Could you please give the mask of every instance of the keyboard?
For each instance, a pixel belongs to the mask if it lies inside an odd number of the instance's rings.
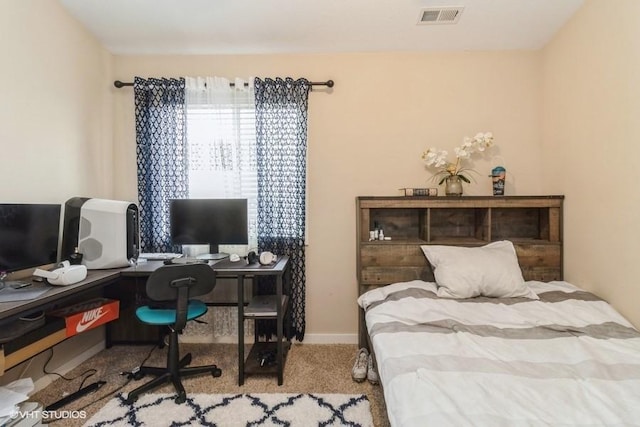
[[[141,258],[149,260],[168,260],[182,257],[183,255],[184,254],[176,253],[140,253],[138,257],[139,258]]]
[[[203,259],[192,257],[183,257],[181,258],[176,258],[172,259],[172,264],[201,264],[199,263],[205,264],[209,262],[205,259]]]

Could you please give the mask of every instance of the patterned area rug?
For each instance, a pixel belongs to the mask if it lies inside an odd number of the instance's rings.
[[[190,394],[184,404],[175,404],[173,394],[144,394],[132,405],[124,403],[124,395],[119,395],[112,399],[83,426],[114,426],[218,426],[222,427],[237,426],[373,426],[369,403],[366,395],[328,394],[276,394]]]

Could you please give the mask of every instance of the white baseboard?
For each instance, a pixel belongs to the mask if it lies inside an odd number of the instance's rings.
[[[63,375],[69,372],[80,364],[97,354],[105,348],[105,342],[101,341],[84,352],[78,355],[56,369],[56,372]],[[34,382],[35,391],[40,391],[53,382],[58,377],[51,375],[45,375]]]
[[[358,334],[310,334],[306,333],[304,339],[302,342],[304,344],[358,344]]]
[[[202,334],[198,335],[180,336],[179,339],[180,343],[191,343],[200,344],[219,343],[230,344],[239,342],[236,335],[222,336],[215,336],[212,334]],[[248,340],[253,339],[253,336],[245,336],[245,342],[248,342]]]
[[[358,344],[358,334],[305,334],[305,337],[302,343],[307,344]],[[237,343],[238,341],[236,335],[223,336],[203,335],[193,335],[189,336],[180,336],[180,342],[189,343]],[[252,342],[253,336],[245,336],[245,342],[248,343]]]

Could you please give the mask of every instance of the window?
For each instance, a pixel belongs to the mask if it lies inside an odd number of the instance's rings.
[[[224,87],[219,88],[219,96],[204,98],[187,98],[187,126],[188,180],[188,198],[248,198],[249,248],[255,249],[257,245],[257,187],[255,106],[253,91],[231,88],[228,81]],[[227,246],[227,252],[245,252]]]

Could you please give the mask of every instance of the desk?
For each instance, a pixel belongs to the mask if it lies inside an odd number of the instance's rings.
[[[226,259],[209,263],[220,278],[237,278],[238,296],[237,302],[238,312],[238,384],[243,385],[245,373],[276,373],[278,377],[278,384],[282,386],[285,356],[289,343],[285,346],[284,321],[288,306],[288,299],[285,295],[285,282],[290,284],[290,265],[288,256],[279,256],[278,261],[273,266],[263,266],[259,264],[247,264],[242,261],[232,263]],[[270,318],[275,318],[278,330],[276,346],[276,365],[274,370],[262,369],[255,369],[257,364],[249,361],[245,364],[244,349],[244,318],[256,318],[249,314],[245,315],[244,300],[244,281],[246,277],[276,276],[276,299],[284,302],[277,306],[276,316],[270,317],[256,317],[261,319]],[[68,304],[73,300],[91,292],[101,291],[105,287],[119,282],[122,278],[133,277],[145,278],[158,268],[163,265],[163,261],[150,261],[145,263],[139,263],[133,266],[120,269],[102,270],[89,270],[86,279],[73,285],[63,286],[54,286],[43,284],[34,284],[33,287],[47,287],[48,291],[37,298],[30,300],[0,303],[0,325],[38,311],[49,311]],[[261,344],[256,342],[255,350],[261,348]],[[252,351],[249,356],[250,359],[256,353]],[[109,334],[109,325],[107,325],[107,334]],[[107,342],[109,345],[110,339],[107,335]]]
[[[284,364],[290,344],[288,340],[289,332],[283,337],[285,315],[288,311],[289,301],[284,291],[284,283],[290,284],[290,265],[288,256],[279,256],[275,265],[265,266],[258,264],[245,265],[242,261],[234,263],[225,259],[212,265],[218,277],[237,277],[238,305],[238,384],[243,386],[245,373],[276,373],[278,377],[278,385],[283,385],[283,376]],[[244,349],[244,318],[261,319],[272,319],[276,319],[277,336],[275,345],[276,355],[276,361],[275,370],[259,366],[257,360],[258,352],[269,349],[269,344],[255,342],[245,362]],[[244,300],[244,279],[248,276],[276,276],[276,316],[259,316],[249,313],[245,315]]]
[[[0,327],[5,327],[18,318],[42,311],[49,311],[66,306],[78,301],[82,298],[86,299],[93,293],[101,292],[102,288],[117,282],[120,277],[120,270],[96,270],[88,272],[86,279],[73,285],[63,286],[54,286],[37,282],[29,287],[33,289],[47,289],[39,297],[29,300],[6,302],[0,302]],[[53,346],[66,339],[66,331],[44,327],[40,327],[23,336],[29,337],[30,343],[10,354],[5,354],[5,347],[3,343],[0,353],[0,375],[4,375],[4,371],[36,355],[46,349]],[[54,323],[47,326],[58,328]]]
[[[285,285],[291,283],[290,276],[290,264],[288,256],[279,256],[277,261],[274,265],[264,266],[257,264],[247,264],[243,260],[236,262],[232,262],[227,259],[209,262],[219,278],[237,278],[238,340],[238,384],[243,386],[245,374],[258,373],[277,374],[279,386],[283,384],[283,373],[286,356],[290,343],[285,341],[289,334],[284,332],[284,322],[289,303],[285,290]],[[282,301],[277,306],[276,316],[255,316],[250,313],[245,314],[244,299],[244,284],[245,278],[256,278],[260,276],[276,276],[276,301]],[[277,335],[275,344],[276,358],[275,367],[261,368],[256,361],[258,352],[269,348],[270,344],[255,342],[246,359],[244,352],[244,322],[245,318],[258,319],[276,319]],[[122,277],[147,277],[158,268],[163,265],[163,261],[149,261],[121,270]]]
[[[0,324],[6,321],[14,320],[22,316],[25,316],[38,311],[48,311],[61,306],[61,304],[78,297],[85,293],[98,290],[105,286],[112,284],[118,281],[121,273],[121,269],[114,269],[110,270],[89,270],[86,279],[73,285],[61,286],[54,286],[42,283],[34,283],[31,288],[48,288],[47,292],[37,298],[30,300],[7,302],[0,302]]]

